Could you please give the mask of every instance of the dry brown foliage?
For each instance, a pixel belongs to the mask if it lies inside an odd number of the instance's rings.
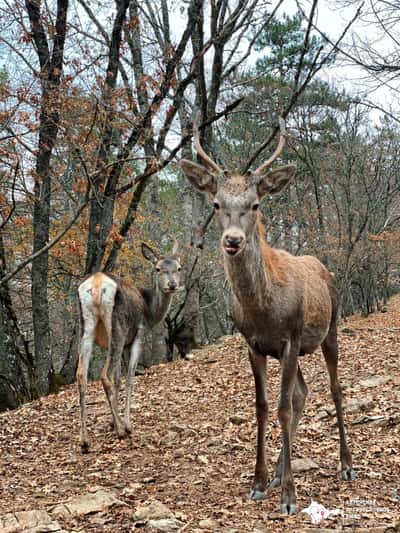
[[[43,509],[99,487],[112,488],[127,505],[92,515],[62,520],[63,527],[80,531],[130,531],[133,527],[132,516],[136,508],[149,499],[154,498],[164,503],[184,525],[184,531],[200,531],[200,520],[213,519],[218,525],[217,531],[303,531],[313,527],[304,512],[288,518],[278,514],[280,490],[271,490],[267,501],[253,502],[248,499],[255,453],[255,422],[253,382],[243,341],[238,335],[199,351],[193,361],[179,361],[154,367],[138,378],[134,394],[134,432],[131,440],[117,440],[109,427],[109,416],[100,382],[89,386],[89,429],[94,436],[92,452],[85,456],[80,453],[78,438],[78,396],[74,387],[67,388],[60,395],[46,397],[0,416],[0,515],[12,511]],[[357,478],[353,483],[341,482],[338,470],[338,437],[324,362],[320,353],[302,359],[301,364],[310,392],[294,448],[294,458],[312,458],[319,468],[295,474],[299,509],[307,507],[313,498],[329,508],[349,508],[351,499],[364,505],[360,518],[354,522],[354,526],[391,531],[390,526],[400,527],[400,501],[394,496],[400,489],[400,367],[399,360],[400,332],[400,297],[391,300],[387,313],[378,313],[366,319],[353,317],[341,327],[340,339],[341,355],[340,374],[347,405],[346,419]],[[276,413],[278,382],[278,364],[272,360],[269,365],[270,410],[267,443],[268,455],[275,461],[280,447],[280,431]],[[341,518],[324,521],[322,527],[340,529]]]

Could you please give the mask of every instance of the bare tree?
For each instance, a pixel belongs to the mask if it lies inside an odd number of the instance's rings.
[[[59,108],[59,102],[61,79],[63,70],[64,50],[67,28],[68,0],[58,0],[54,32],[46,31],[42,18],[40,0],[26,0],[26,7],[29,18],[32,37],[40,66],[39,78],[41,83],[41,101],[38,145],[35,169],[33,227],[34,232],[33,243],[33,253],[37,252],[45,246],[49,239],[50,223],[51,177],[50,164],[58,133],[60,117]],[[38,392],[46,394],[53,388],[52,377],[52,359],[50,349],[50,338],[48,300],[48,252],[46,251],[32,261],[32,313],[34,333],[34,352],[37,386]]]

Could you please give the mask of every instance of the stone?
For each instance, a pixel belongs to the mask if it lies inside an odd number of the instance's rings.
[[[321,420],[326,419],[326,418],[335,416],[335,411],[334,409],[326,408],[321,409],[323,410],[317,411],[319,412],[315,415],[315,419],[317,420]]]
[[[346,413],[351,414],[355,414],[361,411],[365,411],[374,407],[374,403],[371,397],[367,397],[363,399],[353,398],[346,400],[345,409]]]
[[[351,422],[352,425],[357,425],[369,423],[379,426],[384,426],[388,423],[384,416],[370,416],[364,415],[356,419]]]
[[[129,486],[124,488],[121,493],[121,496],[126,497],[130,497],[137,496],[143,489],[143,485],[140,483],[131,483]]]
[[[308,471],[314,469],[318,469],[319,465],[311,459],[305,458],[297,458],[292,461],[292,471],[295,472],[301,472]]]
[[[173,431],[168,431],[167,435],[165,436],[164,441],[166,444],[170,444],[176,441],[178,434],[177,432]]]
[[[173,513],[161,502],[157,500],[149,500],[141,506],[137,508],[132,518],[135,521],[147,521],[151,520],[155,521],[165,519],[174,518]]]
[[[41,510],[33,510],[29,511],[24,511],[13,513],[9,513],[0,517],[0,531],[6,533],[18,533],[22,531],[25,533],[42,533],[49,532],[66,533],[57,521],[54,521],[52,517],[45,511]]]
[[[336,529],[329,528],[331,529],[325,528],[316,527],[318,528],[313,527],[315,528],[305,528],[301,529],[301,533],[315,533],[317,529],[320,533],[328,533],[343,532],[343,529],[334,528]],[[357,532],[359,531],[357,528]]]
[[[344,334],[352,336],[356,336],[356,331],[353,329],[349,327],[344,327],[340,329],[340,332]]]
[[[360,381],[359,383],[361,387],[365,388],[369,388],[374,387],[385,384],[391,380],[393,378],[390,376],[377,376],[375,377],[369,378],[365,380]]]
[[[149,520],[146,524],[147,528],[153,529],[159,531],[165,532],[176,531],[180,529],[185,525],[180,521],[175,518],[165,518],[167,519]]]
[[[199,527],[203,529],[209,529],[213,531],[215,531],[218,529],[219,525],[214,519],[210,518],[206,518],[199,521]]]
[[[6,514],[0,517],[0,531],[6,530],[7,532],[10,531],[17,531],[16,527],[20,527],[17,519],[15,515],[11,513]]]
[[[187,429],[185,428],[187,427],[176,424],[172,424],[169,429],[175,433],[182,433]]]
[[[248,420],[248,418],[242,415],[231,415],[229,419],[230,422],[235,425],[240,425],[247,422]]]
[[[52,514],[58,517],[78,516],[103,511],[115,505],[125,505],[125,503],[117,499],[115,494],[113,491],[106,489],[100,489],[93,493],[89,493],[77,496],[64,503],[56,505],[52,510]]]

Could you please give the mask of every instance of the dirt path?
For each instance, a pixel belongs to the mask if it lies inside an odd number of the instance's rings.
[[[305,531],[312,528],[309,517],[303,512],[286,519],[279,514],[279,490],[271,490],[268,499],[262,502],[250,502],[248,497],[255,457],[255,421],[253,383],[244,344],[239,336],[225,338],[221,344],[202,350],[193,361],[181,361],[154,367],[138,378],[134,393],[134,433],[131,440],[118,441],[109,428],[109,415],[101,385],[96,383],[90,385],[88,416],[93,445],[88,455],[81,455],[78,444],[78,398],[74,387],[0,416],[0,514],[32,509],[50,509],[52,505],[97,488],[111,488],[126,505],[113,507],[103,512],[77,517],[71,516],[60,521],[66,531],[131,531],[135,529],[132,516],[137,507],[149,499],[156,499],[164,503],[183,524],[181,529],[188,532],[203,531],[239,532],[252,531]],[[392,531],[389,527],[395,523],[400,531],[400,502],[395,496],[400,487],[400,297],[392,300],[387,313],[379,313],[365,320],[354,317],[342,326],[340,375],[347,403],[346,419],[357,479],[354,483],[341,482],[338,473],[338,437],[322,355],[318,353],[300,361],[310,391],[304,416],[301,422],[294,448],[294,458],[312,458],[317,468],[295,473],[299,510],[304,509],[315,499],[329,508],[344,508],[347,519],[358,527]],[[268,370],[270,411],[267,441],[268,456],[275,462],[280,446],[280,432],[276,414],[278,386],[278,364],[271,359]],[[341,518],[324,521],[320,528],[340,529]],[[359,519],[349,519],[352,514],[360,515]]]

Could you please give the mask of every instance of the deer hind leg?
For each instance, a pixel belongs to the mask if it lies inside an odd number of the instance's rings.
[[[107,392],[107,389],[105,383],[107,382],[108,378],[108,368],[110,364],[110,358],[108,354],[107,356],[101,374],[101,381],[103,385],[103,387],[108,403],[109,403],[109,399]],[[111,430],[115,429],[113,417],[112,417],[109,424]],[[111,407],[110,404],[109,405],[110,407],[110,413],[112,413]]]
[[[342,401],[342,394],[337,372],[338,362],[338,350],[336,326],[329,331],[329,333],[322,345],[323,354],[327,365],[330,381],[330,387],[333,400],[335,405],[340,439],[340,452],[342,479],[351,481],[355,480],[356,476],[352,466],[352,456],[347,444],[345,431]]]
[[[145,333],[145,329],[144,326],[139,326],[138,330],[130,351],[130,355],[126,380],[126,393],[125,406],[124,423],[125,429],[127,433],[131,433],[132,429],[131,428],[130,414],[131,406],[131,399],[133,382],[137,365],[143,349]]]
[[[300,367],[298,366],[296,379],[293,391],[292,406],[292,416],[290,428],[290,443],[292,448],[298,424],[303,413],[304,408],[308,391],[307,386],[304,380]],[[274,477],[269,484],[271,488],[279,487],[281,483],[283,460],[283,446],[282,448],[277,463]]]
[[[257,453],[254,477],[250,494],[250,498],[254,500],[264,499],[266,497],[265,493],[267,485],[267,471],[265,453],[265,435],[268,412],[268,406],[266,392],[266,357],[249,349],[249,357],[253,373],[255,383],[256,399],[257,436]]]
[[[79,362],[77,372],[77,378],[80,401],[80,443],[82,452],[87,453],[90,445],[88,437],[87,426],[86,397],[88,371],[93,348],[94,335],[96,324],[96,320],[91,317],[87,316],[84,322],[84,329],[80,345]]]
[[[126,434],[120,417],[118,413],[118,395],[120,383],[120,368],[125,336],[121,334],[117,330],[117,328],[113,328],[112,335],[109,336],[109,352],[102,373],[101,378],[103,386],[110,408],[114,428],[120,438],[121,438]]]
[[[285,514],[293,514],[297,511],[296,504],[296,496],[291,465],[291,439],[292,413],[293,393],[296,381],[298,365],[298,342],[287,340],[282,351],[281,362],[281,385],[280,398],[278,408],[278,416],[281,427],[282,435],[282,464],[281,487],[281,512]]]

